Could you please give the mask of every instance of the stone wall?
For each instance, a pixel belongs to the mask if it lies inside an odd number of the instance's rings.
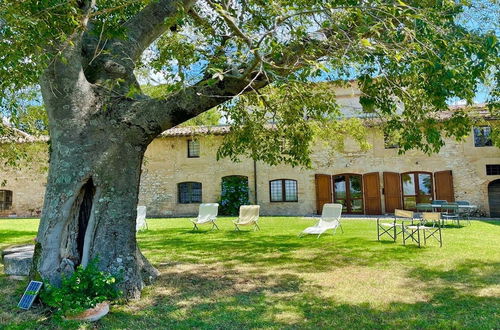
[[[256,163],[257,175],[257,203],[261,205],[261,214],[266,215],[308,215],[316,212],[315,174],[334,174],[349,173],[362,174],[379,171],[382,190],[383,186],[382,172],[386,171],[402,173],[412,171],[436,172],[446,170],[452,170],[454,182],[455,198],[459,200],[467,200],[479,206],[481,211],[488,215],[487,184],[500,176],[486,176],[485,164],[500,164],[500,150],[495,147],[474,147],[472,138],[468,137],[462,142],[447,140],[445,145],[439,153],[429,156],[417,151],[411,151],[403,155],[398,155],[397,149],[385,149],[382,133],[375,129],[369,129],[369,140],[374,148],[362,153],[355,143],[347,141],[344,154],[335,153],[318,146],[312,154],[313,169],[292,168],[286,165],[270,166],[260,162]],[[230,175],[241,175],[249,177],[250,201],[255,204],[254,175],[254,165],[252,159],[244,159],[239,163],[233,163],[227,160],[216,160],[216,151],[223,137],[217,136],[200,136],[201,152],[200,158],[187,158],[187,137],[170,137],[156,139],[148,149],[146,155],[147,159],[141,185],[140,203],[146,205],[150,216],[195,215],[199,204],[178,204],[177,183],[189,181],[202,182],[203,202],[217,202],[220,195],[222,177]],[[270,202],[269,181],[277,179],[297,179],[298,189],[298,202]],[[382,193],[382,208],[384,212],[384,198]]]
[[[30,148],[29,161],[21,161],[18,167],[13,167],[0,163],[0,183],[4,183],[0,187],[1,190],[9,190],[13,192],[12,205],[12,209],[6,211],[0,212],[0,216],[5,217],[11,216],[30,217],[38,217],[42,209],[46,183],[48,160],[48,156],[46,152],[46,144],[41,144],[35,148]]]
[[[177,183],[189,181],[202,182],[202,202],[217,202],[220,196],[222,176],[241,175],[248,177],[251,202],[260,204],[262,215],[309,215],[316,212],[315,174],[334,174],[349,173],[362,174],[379,171],[382,190],[383,186],[382,172],[387,171],[394,172],[423,171],[434,172],[452,169],[454,182],[455,198],[459,200],[468,200],[479,206],[481,211],[487,214],[489,210],[487,191],[488,183],[496,179],[500,179],[500,175],[486,175],[485,164],[500,164],[500,149],[493,147],[475,147],[472,138],[468,137],[462,142],[447,140],[445,145],[439,153],[429,156],[417,151],[411,151],[399,156],[396,149],[385,149],[382,135],[375,129],[369,129],[369,140],[374,147],[366,152],[360,151],[356,144],[351,141],[346,141],[345,152],[341,154],[328,150],[322,146],[317,146],[312,154],[313,169],[292,168],[286,165],[270,166],[257,161],[257,200],[255,200],[255,180],[253,159],[244,159],[237,164],[225,159],[216,161],[216,152],[222,138],[221,136],[200,136],[201,154],[199,158],[187,158],[187,137],[164,137],[155,139],[147,150],[143,170],[139,199],[139,203],[148,207],[148,216],[159,217],[193,215],[197,214],[198,204],[178,204]],[[21,169],[1,168],[0,182],[6,181],[6,185],[0,189],[13,190],[13,209],[0,215],[36,216],[42,207],[46,178],[47,155],[41,152],[30,165],[25,164]],[[270,202],[269,189],[269,181],[277,179],[295,179],[298,184],[298,202]],[[384,209],[384,198],[382,193],[382,208]]]

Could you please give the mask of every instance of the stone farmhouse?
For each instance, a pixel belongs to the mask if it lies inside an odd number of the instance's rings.
[[[451,201],[466,200],[478,206],[480,214],[493,217],[500,217],[500,149],[493,146],[490,137],[491,130],[486,117],[485,124],[473,128],[467,138],[461,142],[449,139],[439,153],[430,156],[418,151],[411,151],[399,156],[397,146],[387,144],[379,128],[375,126],[368,128],[368,140],[374,148],[363,152],[357,144],[347,137],[343,153],[333,153],[320,146],[315,147],[311,157],[313,161],[311,170],[285,165],[271,166],[248,158],[236,163],[226,159],[216,160],[216,152],[225,134],[229,132],[229,126],[195,127],[179,127],[168,130],[152,142],[146,152],[138,204],[147,206],[148,217],[166,217],[192,215],[196,214],[200,203],[217,202],[220,198],[222,181],[233,176],[242,177],[248,185],[250,202],[261,205],[261,215],[289,215],[300,216],[316,214],[324,203],[335,202],[342,203],[346,214],[372,215],[390,213],[397,208],[414,209],[417,203],[425,203],[435,199]],[[16,169],[4,168],[0,174],[0,182],[6,181],[4,186],[0,188],[0,216],[37,216],[42,208],[46,173],[32,167]],[[359,91],[353,87],[335,90],[339,103],[346,115],[355,115],[360,110]],[[47,162],[47,155],[40,155],[40,167]]]

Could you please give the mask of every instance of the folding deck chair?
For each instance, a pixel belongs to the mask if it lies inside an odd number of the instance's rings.
[[[421,222],[414,225],[405,225],[403,222],[403,244],[406,245],[406,241],[410,240],[418,244],[419,247],[421,247],[421,240],[423,236],[424,245],[426,245],[428,239],[432,237],[436,239],[442,248],[441,216],[440,212],[423,212]]]
[[[328,203],[323,205],[322,215],[320,219],[316,225],[307,228],[298,235],[301,237],[305,234],[309,234],[318,235],[317,238],[318,238],[326,231],[330,229],[334,229],[334,233],[336,233],[337,228],[340,227],[343,234],[343,229],[340,222],[341,214],[343,205],[341,204]]]
[[[199,214],[197,218],[190,219],[194,226],[192,230],[199,230],[198,225],[207,224],[212,224],[212,231],[214,228],[219,229],[215,221],[217,217],[218,213],[218,209],[219,203],[204,203],[199,205]]]
[[[394,242],[397,240],[397,236],[402,233],[403,229],[403,223],[408,220],[412,225],[415,221],[414,216],[414,212],[410,211],[395,209],[394,217],[392,221],[388,222],[386,221],[384,222],[385,219],[377,218],[377,230],[378,242],[383,235],[388,235]]]
[[[146,220],[146,210],[147,210],[146,206],[137,206],[136,228],[136,231],[145,230],[143,229],[148,229],[147,223]]]
[[[260,230],[260,227],[258,225],[260,205],[241,205],[239,211],[239,218],[233,221],[235,227],[235,231],[240,231],[239,226],[254,225],[254,230]]]

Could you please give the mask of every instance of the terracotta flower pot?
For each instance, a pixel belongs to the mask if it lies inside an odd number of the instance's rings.
[[[94,308],[88,309],[79,314],[68,316],[67,315],[66,319],[71,320],[84,321],[93,322],[98,320],[105,316],[109,311],[109,303],[107,302],[104,302],[97,304]]]

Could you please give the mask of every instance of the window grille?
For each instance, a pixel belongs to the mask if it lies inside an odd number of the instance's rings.
[[[198,140],[188,140],[188,158],[196,158],[200,157],[200,144]]]
[[[0,190],[0,211],[4,211],[9,210],[12,208],[12,198],[13,194],[12,191],[8,190]]]
[[[274,180],[270,181],[270,198],[271,202],[298,202],[298,196],[297,181],[290,179],[280,179],[278,180]]]
[[[486,174],[489,175],[500,175],[500,164],[489,164],[491,165],[486,165]]]
[[[179,203],[183,204],[198,203],[202,203],[202,184],[198,182],[184,182],[178,184],[178,199]]]
[[[474,130],[474,143],[475,147],[479,147],[492,146],[491,133],[491,127],[487,126],[481,126],[479,127],[474,127],[473,132]]]

